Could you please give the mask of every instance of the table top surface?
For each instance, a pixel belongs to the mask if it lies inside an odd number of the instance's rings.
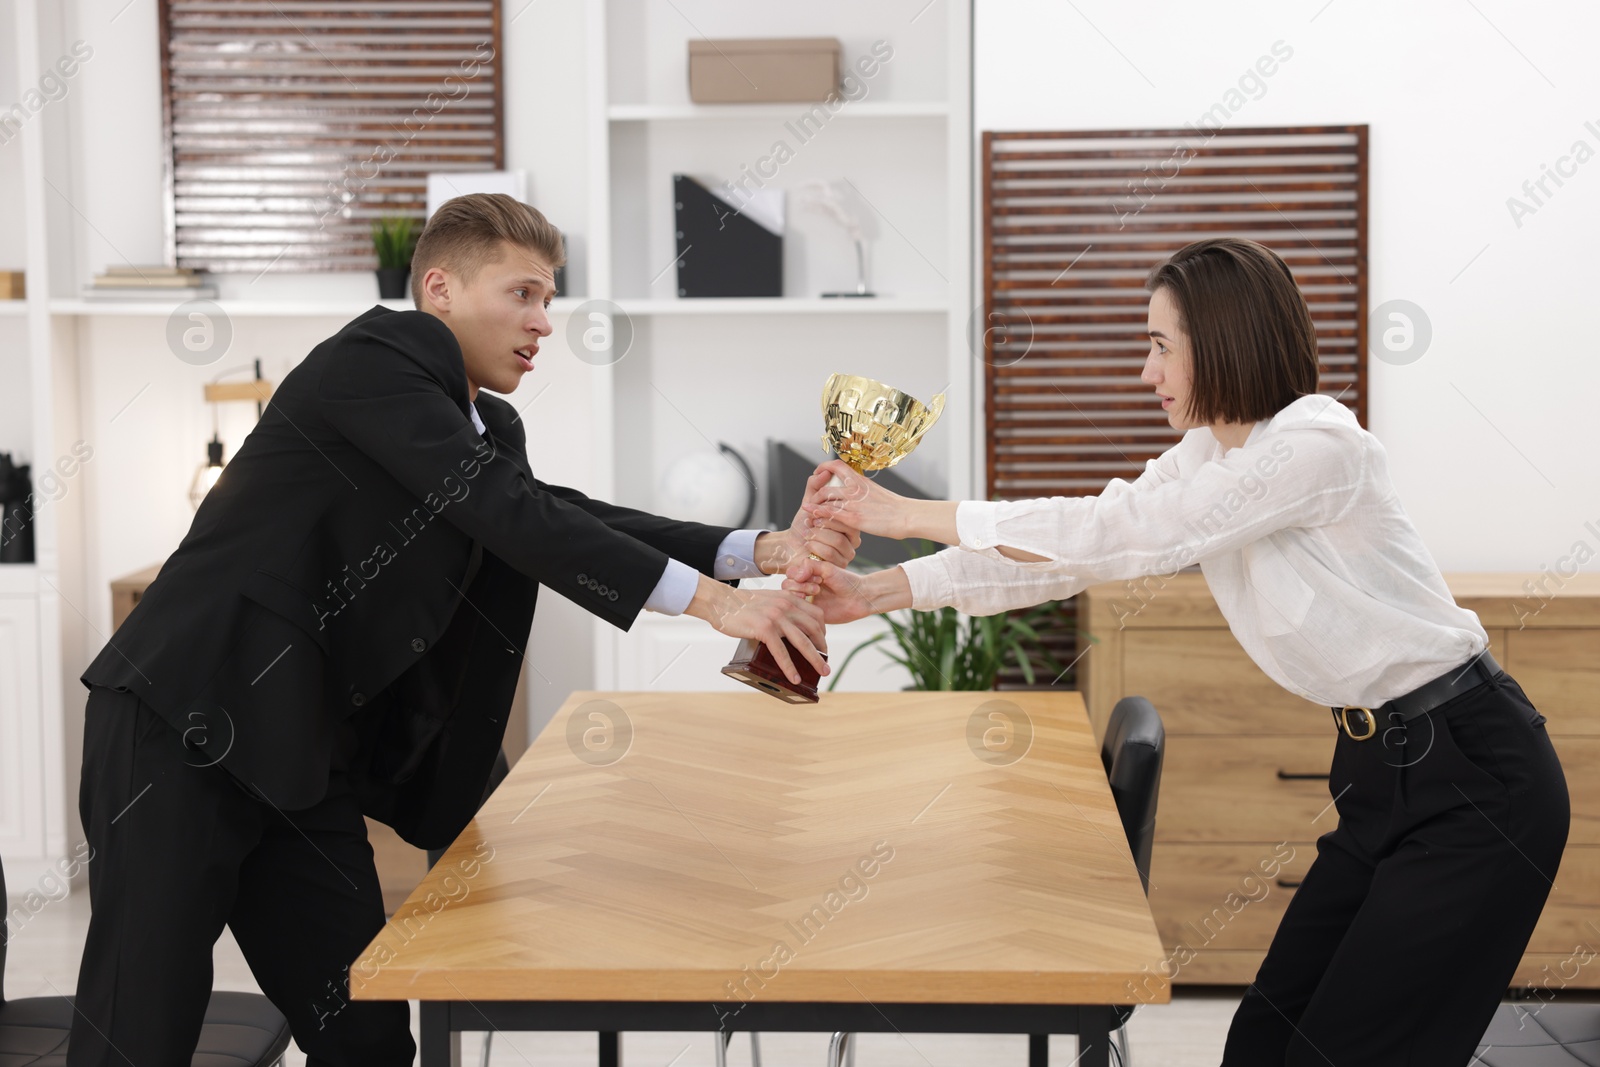
[[[1169,999],[1162,949],[1106,780],[1078,692],[834,693],[814,705],[791,705],[752,693],[574,693],[447,853],[349,970],[353,999],[485,1000],[1091,1004],[1162,1002]]]

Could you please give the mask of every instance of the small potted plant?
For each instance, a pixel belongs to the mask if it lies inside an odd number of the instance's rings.
[[[380,299],[400,299],[406,296],[410,265],[416,242],[413,218],[401,216],[387,216],[373,222],[371,230],[374,247],[378,262],[377,274]]]
[[[907,668],[915,682],[909,689],[943,691],[992,690],[1000,671],[1013,659],[1029,685],[1036,684],[1033,663],[1034,654],[1051,672],[1062,673],[1061,665],[1039,645],[1038,626],[1056,612],[1056,603],[1050,602],[1019,613],[1004,613],[983,617],[964,616],[951,606],[932,611],[906,610],[904,620],[885,615],[891,630],[876,636],[855,647],[834,672],[827,691],[834,690],[851,660],[862,650],[892,637],[899,646],[900,655],[888,652],[887,657]],[[1032,654],[1022,643],[1025,639],[1034,645]]]

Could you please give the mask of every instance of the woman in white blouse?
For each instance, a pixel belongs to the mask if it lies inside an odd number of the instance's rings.
[[[1116,478],[1098,496],[997,502],[920,501],[899,497],[835,460],[823,465],[844,483],[821,493],[811,519],[896,538],[924,538],[956,547],[863,577],[810,559],[792,567],[784,588],[815,596],[829,623],[902,608],[954,607],[978,616],[1072,596],[1092,583],[1170,574],[1197,562],[1232,632],[1255,663],[1285,689],[1332,710],[1338,740],[1329,780],[1339,825],[1325,836],[1229,1029],[1224,1065],[1465,1065],[1510,981],[1552,884],[1569,828],[1566,782],[1538,712],[1488,653],[1486,634],[1474,612],[1457,606],[1390,484],[1385,448],[1337,400],[1319,395],[1315,333],[1303,298],[1281,258],[1256,242],[1224,237],[1189,245],[1150,273],[1148,327],[1152,346],[1142,375],[1183,437],[1130,483]]]

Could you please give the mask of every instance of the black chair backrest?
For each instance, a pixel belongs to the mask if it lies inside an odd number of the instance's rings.
[[[1144,887],[1148,894],[1150,861],[1164,751],[1164,728],[1156,709],[1145,697],[1129,696],[1119,701],[1113,709],[1101,749],[1101,757],[1130,848]]]

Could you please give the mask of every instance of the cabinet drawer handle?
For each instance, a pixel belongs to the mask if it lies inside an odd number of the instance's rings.
[[[1277,885],[1284,888],[1297,888],[1302,884],[1301,880],[1287,880],[1280,877],[1275,880]]]
[[[1331,772],[1289,772],[1279,767],[1276,773],[1278,780],[1328,780]]]

